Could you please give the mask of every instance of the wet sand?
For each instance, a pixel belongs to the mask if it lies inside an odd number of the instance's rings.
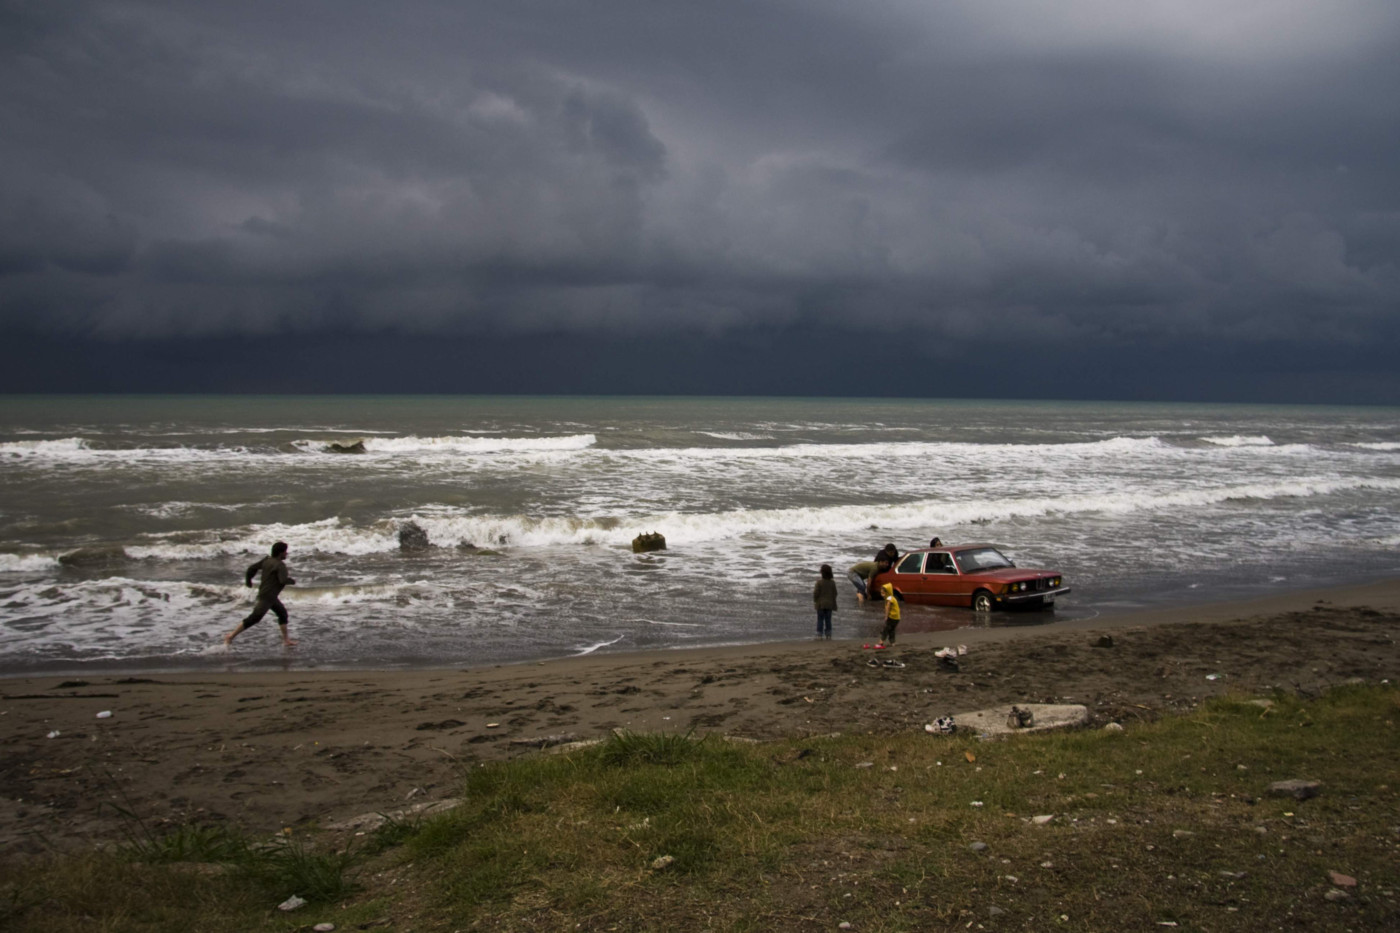
[[[581,658],[472,670],[256,673],[0,679],[0,860],[121,839],[124,824],[112,804],[137,814],[152,828],[186,820],[229,821],[252,833],[318,825],[456,795],[461,771],[478,762],[536,754],[545,743],[603,737],[610,729],[687,731],[763,739],[844,733],[919,730],[934,718],[1004,703],[1071,702],[1088,706],[1092,725],[1148,719],[1230,691],[1256,695],[1277,689],[1310,695],[1351,680],[1400,682],[1400,579],[1345,589],[1288,593],[1249,602],[1172,608],[1085,621],[903,635],[895,649],[875,653],[851,641],[814,641]],[[956,674],[941,670],[934,650],[961,643],[969,647]],[[869,664],[874,657],[898,660],[902,667]]]

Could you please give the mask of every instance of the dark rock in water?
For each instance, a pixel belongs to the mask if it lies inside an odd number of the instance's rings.
[[[459,550],[470,551],[478,550],[478,546],[471,542],[463,540],[458,543],[457,547]]]
[[[398,533],[399,544],[402,551],[413,551],[424,550],[430,547],[430,543],[427,533],[417,523],[410,521],[400,526]]]
[[[361,454],[366,453],[365,441],[362,438],[357,440],[344,442],[338,441],[332,441],[324,448],[325,452],[333,453],[356,454]]]
[[[633,553],[641,553],[665,550],[667,546],[665,536],[659,533],[640,534],[633,539],[632,546]]]
[[[120,546],[82,547],[58,558],[59,564],[78,567],[110,564],[127,560],[128,556]]]

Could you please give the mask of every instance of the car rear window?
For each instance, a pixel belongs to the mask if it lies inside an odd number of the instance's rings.
[[[900,562],[896,569],[896,573],[919,573],[922,566],[924,555],[920,553],[906,555]]]

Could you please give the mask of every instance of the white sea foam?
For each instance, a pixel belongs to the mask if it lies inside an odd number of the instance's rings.
[[[1266,436],[1247,436],[1238,435],[1223,437],[1208,436],[1200,438],[1203,442],[1224,447],[1267,447],[1275,445],[1272,439]]]
[[[311,433],[340,434],[355,436],[392,435],[394,431],[369,429],[361,429],[315,426],[286,426],[282,427],[232,427],[216,429],[208,433],[219,434],[295,434]],[[182,432],[171,436],[185,436]]]
[[[294,542],[297,550],[329,554],[364,555],[398,549],[397,523],[387,520],[370,527],[350,526],[337,517],[310,523],[248,526],[236,530],[215,532],[216,537],[206,542],[169,541],[127,545],[125,551],[133,559],[198,560],[237,555],[263,555],[270,539]]]
[[[447,594],[446,584],[420,580],[372,582],[319,587],[299,585],[293,589],[283,590],[284,599],[290,598],[301,604],[314,604],[324,606],[351,606],[370,603],[391,603],[400,606],[439,601]],[[454,581],[452,588],[471,587],[462,581]]]
[[[621,642],[626,636],[619,635],[613,639],[592,644],[582,648],[577,651],[574,656],[579,657],[589,655],[601,649]]]
[[[83,580],[57,585],[50,583],[35,583],[18,589],[10,595],[9,615],[31,619],[54,616],[66,618],[68,613],[84,608],[99,625],[106,625],[108,620],[124,617],[133,624],[149,623],[147,612],[154,610],[160,613],[185,611],[199,606],[226,605],[232,601],[251,602],[253,591],[240,586],[227,586],[177,581],[146,581],[123,577],[109,577],[95,580]]]
[[[73,465],[158,465],[205,464],[218,461],[231,462],[244,461],[253,456],[265,456],[276,451],[256,452],[244,447],[203,447],[183,446],[128,448],[94,446],[92,441],[80,437],[48,441],[16,441],[0,444],[0,457],[41,464],[54,463]]]
[[[157,504],[128,505],[120,507],[142,514],[157,518],[165,519],[183,517],[204,509],[226,512],[236,512],[249,507],[244,504],[226,504],[202,502],[171,501]]]
[[[471,455],[506,453],[527,453],[584,450],[596,444],[596,437],[593,433],[576,435],[525,437],[462,435],[430,437],[407,436],[395,437],[365,437],[364,446],[367,453],[386,453],[400,455],[444,454]],[[306,452],[323,452],[328,442],[307,439],[294,442],[294,446]]]
[[[87,642],[133,639],[148,643],[154,628],[194,631],[216,628],[246,612],[257,592],[238,583],[219,584],[179,581],[151,581],[115,576],[61,583],[43,582],[13,588],[7,592],[6,619],[23,620],[23,627],[6,626],[6,639],[51,638],[45,627],[82,636]],[[391,605],[398,611],[411,610],[418,605],[446,605],[445,592],[441,586],[422,582],[397,582],[335,587],[289,587],[279,595],[288,606],[313,608],[317,615],[363,604]]]
[[[326,453],[329,439],[292,441],[291,449],[229,447],[97,448],[81,437],[54,441],[14,441],[0,446],[0,455],[44,465],[50,463],[101,468],[126,467],[166,471],[180,477],[186,468],[262,469],[270,460],[360,471],[387,460],[398,467],[513,470],[527,465],[611,470],[636,464],[655,476],[711,469],[716,465],[732,465],[738,470],[755,463],[789,463],[803,470],[833,471],[885,469],[890,463],[923,461],[924,466],[1042,470],[1057,463],[1090,462],[1116,466],[1154,462],[1166,457],[1184,459],[1203,454],[1166,443],[1157,437],[1118,437],[1078,442],[982,444],[968,442],[890,441],[871,443],[811,443],[770,446],[692,447],[614,449],[597,448],[595,433],[554,436],[438,436],[364,437],[366,455],[354,456]],[[1274,445],[1265,438],[1208,439],[1225,456],[1237,456],[1246,451],[1268,451],[1268,456],[1299,456],[1314,450],[1306,445]],[[760,439],[745,432],[710,432],[718,437],[727,433],[734,439]],[[621,476],[623,483],[645,485],[647,477]],[[619,477],[589,476],[589,485]],[[666,479],[667,491],[674,491],[674,479]]]
[[[65,459],[80,455],[89,449],[88,441],[82,438],[73,437],[60,439],[28,441],[13,441],[0,443],[0,456],[16,459],[37,459],[42,458]]]
[[[239,463],[300,456],[308,453],[335,457],[334,462],[343,462],[341,455],[326,454],[330,439],[302,439],[291,442],[294,453],[271,446],[255,449],[241,446],[99,447],[88,439],[75,437],[55,440],[29,441],[11,441],[0,444],[0,459],[73,464],[178,466],[182,464]],[[357,432],[362,436],[367,453],[399,457],[458,456],[483,456],[517,454],[553,454],[585,450],[597,443],[594,434],[528,437],[460,436],[426,437],[406,436],[394,437],[374,436],[372,432]]]
[[[980,522],[1087,512],[1124,513],[1208,506],[1234,500],[1311,497],[1364,488],[1400,491],[1400,479],[1342,478],[1320,477],[1163,492],[1159,490],[1066,496],[952,500],[932,499],[874,505],[735,510],[708,513],[656,512],[598,520],[575,517],[525,518],[514,516],[415,516],[434,544],[453,545],[460,541],[487,544],[504,538],[509,546],[542,547],[561,545],[625,545],[641,531],[660,530],[672,545],[697,544],[757,534],[853,534],[873,525],[891,529],[965,526]]]
[[[1117,437],[1098,441],[1048,444],[1008,444],[996,445],[956,442],[903,441],[841,444],[821,443],[784,445],[776,447],[717,448],[652,448],[599,451],[600,455],[616,460],[634,460],[670,463],[765,460],[887,461],[894,459],[927,459],[935,462],[953,457],[991,462],[1006,455],[1063,456],[1100,458],[1159,452],[1169,447],[1156,437],[1137,438]]]
[[[741,441],[763,441],[771,439],[771,435],[765,434],[758,434],[746,432],[728,432],[700,431],[696,433],[722,440]]]
[[[1400,442],[1358,442],[1346,445],[1362,449],[1387,452],[1394,451],[1400,451]]]
[[[1282,480],[1174,490],[1111,491],[1069,495],[942,499],[938,498],[878,504],[698,512],[666,511],[603,516],[530,516],[461,514],[446,506],[359,527],[335,518],[310,523],[262,525],[212,532],[210,541],[191,543],[185,539],[126,545],[127,554],[134,559],[198,560],[263,554],[268,540],[295,542],[296,551],[355,556],[398,551],[398,530],[402,520],[413,520],[425,530],[432,544],[449,548],[463,542],[492,547],[502,542],[511,547],[624,546],[641,531],[661,530],[673,546],[719,541],[749,535],[854,534],[873,525],[890,529],[968,526],[980,522],[1096,512],[1115,514],[1206,507],[1233,500],[1264,500],[1323,496],[1356,489],[1400,490],[1400,479],[1370,478],[1306,477]]]
[[[0,554],[0,573],[28,573],[49,571],[58,568],[60,565],[56,558],[50,556],[33,554]]]

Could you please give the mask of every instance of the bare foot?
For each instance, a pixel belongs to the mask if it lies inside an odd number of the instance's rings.
[[[234,636],[233,633],[229,633],[223,636],[223,642],[226,648],[230,646]]]
[[[284,640],[284,646],[289,647],[294,647],[298,645],[298,641],[292,639]]]

